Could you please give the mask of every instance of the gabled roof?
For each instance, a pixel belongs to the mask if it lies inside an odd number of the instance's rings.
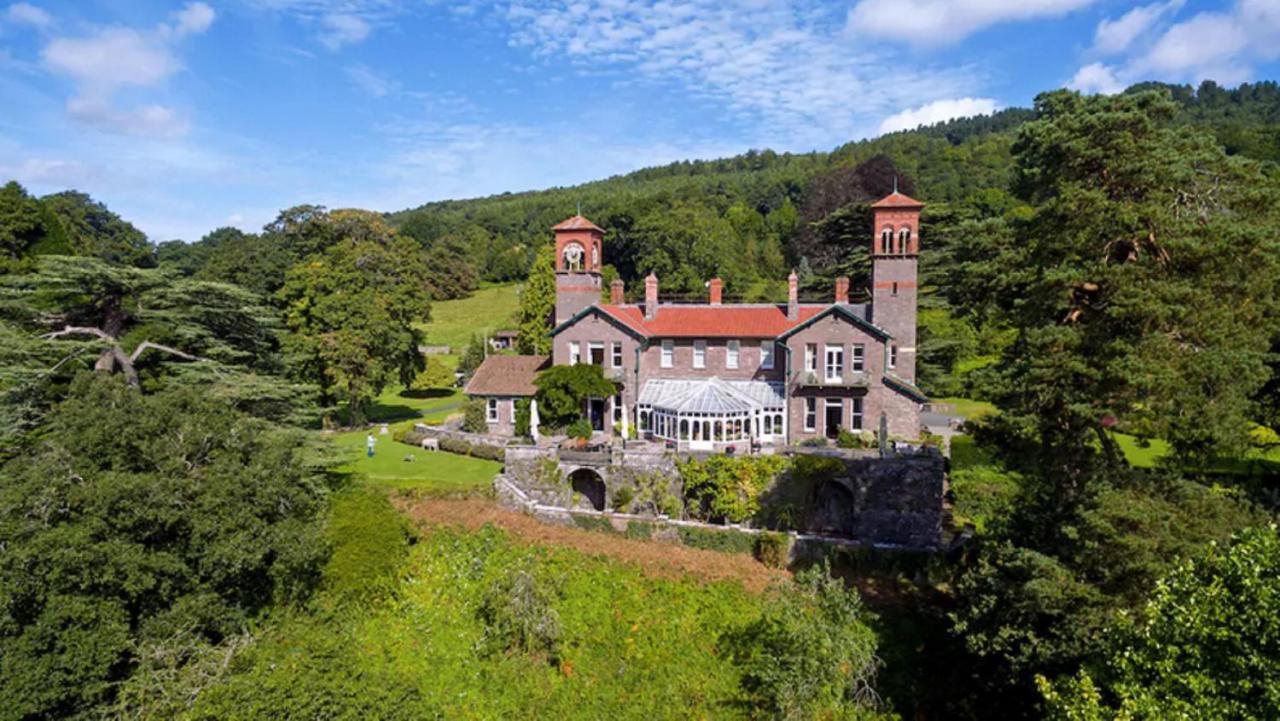
[[[548,365],[550,357],[543,355],[494,355],[486,358],[473,374],[464,391],[468,395],[493,396],[511,396],[530,397],[536,394],[537,388],[533,382],[537,373]]]
[[[876,202],[871,205],[872,208],[920,208],[925,207],[923,203],[898,192],[895,190],[893,193]]]
[[[777,337],[780,341],[809,326],[821,319],[829,315],[835,314],[847,319],[857,326],[882,340],[887,340],[892,337],[890,333],[866,319],[866,305],[833,304],[823,308],[821,312],[797,324]]]
[[[606,232],[581,215],[576,215],[553,226],[553,230],[593,230],[602,233]]]
[[[912,383],[898,377],[886,374],[883,378],[884,384],[888,387],[899,392],[917,402],[922,403],[928,402],[929,398],[917,387]]]
[[[797,324],[821,313],[828,306],[812,305],[800,306],[797,320],[787,319],[785,305],[660,305],[653,320],[645,320],[643,308],[636,305],[599,304],[601,311],[637,332],[650,337],[685,337],[706,338],[710,337],[775,338]]]

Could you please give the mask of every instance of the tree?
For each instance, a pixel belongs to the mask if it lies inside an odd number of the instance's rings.
[[[11,181],[0,188],[0,270],[18,260],[33,254],[68,253],[65,233],[57,219],[42,202],[31,196],[16,182]]]
[[[1048,718],[1066,721],[1098,719],[1215,719],[1274,718],[1280,715],[1280,536],[1273,526],[1245,531],[1230,543],[1212,546],[1202,558],[1185,562],[1161,581],[1149,603],[1134,618],[1114,631],[1105,666],[1095,674],[1085,671],[1052,684],[1042,677],[1039,681],[1049,709]]]
[[[427,356],[425,363],[425,367],[415,378],[409,387],[413,390],[425,390],[447,388],[453,387],[455,380],[455,375],[439,356]]]
[[[243,630],[269,606],[303,599],[316,582],[326,553],[319,523],[329,482],[308,458],[308,441],[298,432],[279,431],[264,421],[247,418],[197,387],[176,388],[151,395],[140,394],[117,376],[83,373],[75,380],[65,401],[52,414],[37,447],[0,468],[0,612],[0,719],[88,717],[93,706],[108,701],[141,657],[165,651],[181,656]]]
[[[549,427],[565,427],[582,417],[585,402],[589,398],[606,398],[614,396],[618,391],[615,383],[605,378],[601,366],[585,364],[553,366],[540,372],[533,382],[538,388],[536,397],[541,422]]]
[[[487,355],[486,341],[482,336],[473,334],[458,363],[457,372],[461,373],[464,381],[469,381],[471,377],[483,362]]]
[[[537,255],[521,293],[518,317],[518,334],[516,346],[518,352],[527,355],[550,355],[552,341],[549,335],[555,312],[556,286],[554,267],[554,248],[546,245]]]
[[[742,672],[741,686],[752,707],[774,719],[851,718],[875,718],[879,700],[873,685],[880,662],[876,655],[877,640],[856,590],[845,589],[843,582],[831,576],[829,567],[824,563],[802,571],[783,586],[773,588],[759,619],[726,637],[725,645]]]
[[[154,250],[144,233],[99,202],[84,193],[69,190],[47,196],[40,200],[57,216],[66,231],[70,249],[74,255],[95,257],[114,264],[142,267],[155,267]]]
[[[429,319],[429,308],[425,265],[415,243],[394,233],[374,214],[360,211],[339,211],[330,215],[340,239],[323,252],[297,264],[289,272],[279,297],[286,307],[285,323],[291,332],[283,343],[294,377],[319,385],[325,400],[340,400],[346,407],[350,425],[364,423],[364,407],[392,381],[409,385],[425,364],[419,349],[423,336],[414,324]]]

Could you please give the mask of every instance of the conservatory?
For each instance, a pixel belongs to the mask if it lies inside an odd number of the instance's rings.
[[[713,377],[708,379],[650,379],[644,385],[637,404],[640,431],[649,438],[674,443],[679,450],[724,450],[731,447],[745,451],[759,445],[786,442],[785,392],[782,383],[758,381],[731,381]]]

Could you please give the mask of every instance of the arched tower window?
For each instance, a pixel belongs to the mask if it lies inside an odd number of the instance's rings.
[[[892,244],[893,232],[892,228],[887,226],[882,230],[881,239],[881,253],[888,254],[892,252]]]
[[[581,245],[574,243],[568,243],[563,250],[563,263],[566,270],[573,271],[578,271],[582,269],[584,258],[584,251]]]
[[[902,228],[899,233],[899,241],[898,252],[904,254],[909,252],[911,232],[909,228]]]

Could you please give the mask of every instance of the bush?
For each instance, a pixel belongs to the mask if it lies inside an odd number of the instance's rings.
[[[760,508],[760,496],[786,467],[787,460],[779,456],[712,456],[705,461],[691,460],[678,464],[691,514],[704,519],[713,520],[725,519],[731,522],[741,522],[754,516]]]
[[[583,440],[587,440],[591,438],[593,431],[590,421],[585,418],[579,418],[567,426],[566,433],[569,437]]]
[[[479,398],[469,398],[464,404],[464,412],[463,429],[468,432],[482,434],[488,432],[487,411],[485,401]]]
[[[372,489],[358,488],[345,492],[334,499],[326,536],[333,550],[324,572],[325,588],[329,595],[341,603],[375,601],[392,594],[398,586],[398,573],[406,555],[412,532],[405,520],[394,508],[385,494]]]
[[[484,595],[476,614],[485,626],[483,645],[488,652],[500,651],[536,654],[545,654],[549,662],[557,665],[562,633],[559,616],[553,606],[556,594],[543,579],[524,569],[518,569],[495,581]]]
[[[515,412],[516,410],[514,433],[518,438],[531,437],[531,421],[530,400],[526,398],[520,398],[515,401]]]
[[[849,430],[841,428],[839,432],[836,441],[836,447],[843,449],[853,449],[862,447],[861,437]]]
[[[788,564],[790,539],[786,534],[766,531],[761,533],[756,537],[753,552],[755,558],[765,565],[775,568],[785,568]]]
[[[827,438],[820,437],[813,437],[802,440],[799,445],[803,447],[826,447],[828,444]]]
[[[505,447],[480,443],[470,445],[470,454],[475,457],[495,461],[501,462],[505,461]]]
[[[742,671],[741,687],[752,707],[775,719],[860,718],[874,712],[880,702],[872,686],[880,663],[876,655],[877,638],[869,627],[859,596],[831,575],[826,564],[802,571],[788,584],[775,588],[760,618],[725,637],[728,651]]]
[[[448,437],[441,437],[439,440],[439,446],[442,451],[448,452],[460,455],[471,455],[472,444],[464,440]]]
[[[572,518],[575,526],[584,530],[613,534],[617,533],[609,519],[598,516],[573,514]],[[576,506],[576,499],[574,503]]]
[[[752,554],[754,547],[754,539],[750,534],[730,529],[720,531],[694,527],[679,526],[678,531],[682,544],[690,547],[727,553]]]
[[[611,505],[614,510],[620,512],[625,512],[632,501],[634,497],[634,491],[632,487],[628,486],[623,486],[614,493]]]
[[[680,498],[673,495],[667,494],[660,498],[657,504],[658,512],[671,518],[678,519],[683,517],[684,511],[684,505]]]

